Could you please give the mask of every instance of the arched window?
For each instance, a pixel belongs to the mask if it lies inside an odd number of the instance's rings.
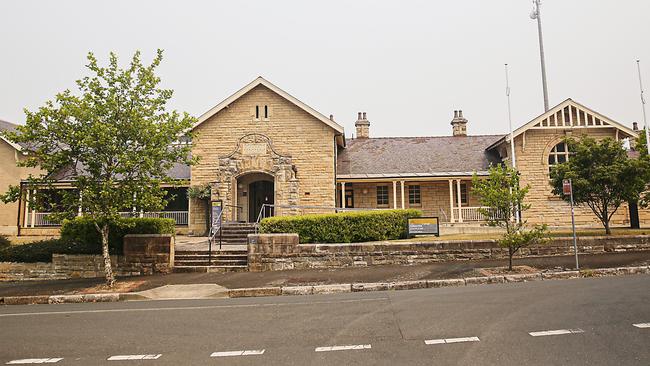
[[[550,152],[548,157],[549,171],[554,165],[566,162],[568,161],[570,156],[570,152],[568,146],[565,142],[560,142],[552,148]]]

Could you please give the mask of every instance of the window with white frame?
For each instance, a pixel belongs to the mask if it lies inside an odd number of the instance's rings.
[[[421,205],[421,192],[420,185],[409,185],[408,188],[409,201],[409,205]]]
[[[389,203],[389,201],[388,186],[377,186],[376,189],[376,201],[378,206],[387,206]]]
[[[552,148],[548,157],[549,173],[552,168],[555,165],[567,162],[569,160],[570,154],[569,148],[566,142],[560,142]]]

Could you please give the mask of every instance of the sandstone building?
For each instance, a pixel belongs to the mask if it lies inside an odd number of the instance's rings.
[[[158,213],[140,213],[174,218],[183,232],[200,235],[205,233],[208,222],[208,202],[197,199],[186,199],[187,186],[206,186],[211,188],[212,201],[222,202],[224,220],[254,222],[265,216],[328,212],[351,209],[416,208],[449,224],[464,225],[482,223],[483,219],[478,211],[479,200],[472,192],[472,175],[486,176],[490,164],[511,163],[509,134],[471,135],[469,123],[462,111],[453,111],[450,136],[418,137],[372,137],[372,126],[365,112],[357,114],[354,139],[345,138],[344,129],[330,117],[323,115],[263,78],[259,77],[199,117],[193,129],[196,135],[192,142],[192,155],[201,157],[199,163],[191,167],[179,166],[168,173],[182,183],[172,191],[177,197],[168,208]],[[570,226],[569,205],[551,194],[548,181],[550,166],[571,158],[562,140],[566,136],[588,135],[598,138],[611,137],[618,140],[635,139],[638,132],[572,100],[568,99],[514,131],[516,165],[521,174],[523,183],[531,186],[529,200],[532,206],[524,218],[532,223],[546,223],[553,226]],[[47,221],[47,213],[32,211],[24,201],[19,205],[1,206],[0,219],[3,230],[13,232],[20,230],[22,234],[38,233],[57,224]],[[25,173],[10,168],[18,157],[19,148],[3,140],[2,153],[13,159],[2,159],[3,185],[22,180]],[[581,208],[576,211],[577,224],[585,226],[598,226],[597,220],[590,210]],[[620,207],[613,220],[613,225],[629,225],[631,219],[629,207]],[[640,211],[642,225],[650,220],[644,209]]]

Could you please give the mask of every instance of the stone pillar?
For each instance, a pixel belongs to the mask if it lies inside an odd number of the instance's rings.
[[[341,182],[341,208],[346,208],[346,201],[345,203],[346,197],[345,186],[345,182]]]
[[[453,180],[451,179],[450,178],[448,182],[449,184],[449,192],[450,212],[450,222],[453,223],[455,222],[454,218],[454,214],[453,195]]]
[[[405,183],[402,179],[402,181],[400,181],[401,189],[401,208],[404,209],[405,209]]]
[[[457,182],[457,196],[458,216],[458,220],[461,224],[463,221],[462,213],[461,206],[462,208],[461,191],[461,180],[459,179],[455,181]]]
[[[393,181],[393,209],[397,209],[397,181]]]
[[[26,194],[24,214],[24,226],[27,227],[29,223],[29,217],[28,217],[30,213],[30,206],[29,202],[30,198],[30,190],[27,190]]]
[[[32,207],[31,210],[31,227],[33,228],[35,227],[35,223],[36,213],[35,207]],[[33,194],[35,200],[36,197],[36,190],[33,190]]]

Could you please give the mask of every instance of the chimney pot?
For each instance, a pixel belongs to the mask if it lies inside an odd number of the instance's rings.
[[[358,112],[358,120],[361,120],[362,118],[362,112]]]
[[[458,111],[456,110],[454,110],[454,118],[457,118],[458,116]]]
[[[459,112],[459,118],[463,118],[463,111],[461,110],[457,111]]]
[[[333,114],[330,114],[329,119],[332,121],[334,121],[334,117]]]
[[[637,122],[633,122],[633,129],[634,131],[638,131],[638,124]]]
[[[369,129],[370,123],[367,119],[366,116],[367,116],[366,112],[359,112],[358,115],[358,119],[355,124],[356,130],[356,137],[359,139],[369,138]]]
[[[454,110],[454,117],[452,121],[451,121],[453,136],[467,136],[467,119],[464,118],[462,110]]]
[[[363,112],[362,116],[364,117],[361,119],[366,120],[366,112]]]

